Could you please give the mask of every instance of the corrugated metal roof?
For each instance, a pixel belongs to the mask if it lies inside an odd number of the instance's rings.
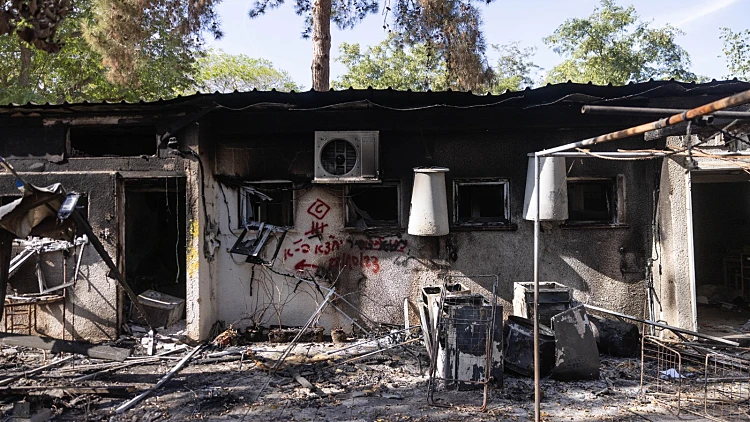
[[[234,110],[254,108],[298,110],[357,108],[381,108],[401,110],[415,110],[440,107],[455,108],[494,107],[508,107],[531,108],[559,104],[577,104],[636,103],[659,97],[706,96],[724,96],[750,89],[750,83],[736,80],[713,81],[706,83],[685,83],[673,81],[650,81],[619,86],[567,83],[546,86],[514,92],[509,91],[499,95],[486,94],[482,95],[460,91],[425,92],[403,91],[392,89],[351,89],[323,92],[310,91],[304,92],[259,91],[224,93],[197,93],[193,95],[153,101],[124,102],[93,102],[50,104],[11,104],[0,107],[0,113],[58,112],[63,113],[125,110],[189,108],[219,107]]]

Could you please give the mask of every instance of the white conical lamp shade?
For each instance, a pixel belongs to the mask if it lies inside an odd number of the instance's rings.
[[[540,161],[540,221],[568,220],[568,205],[565,157],[542,157]],[[523,214],[523,218],[527,220],[534,220],[537,212],[534,161],[536,157],[530,156],[528,163],[525,196]]]
[[[441,236],[449,233],[449,224],[447,206],[447,199],[445,183],[445,174],[450,169],[437,167],[415,168],[414,181],[408,227],[408,234],[419,236]]]

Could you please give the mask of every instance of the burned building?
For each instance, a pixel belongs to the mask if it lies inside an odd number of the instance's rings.
[[[298,93],[260,92],[198,95],[148,103],[25,104],[0,107],[0,123],[4,134],[0,152],[26,180],[40,187],[60,182],[66,190],[80,192],[90,224],[137,293],[152,290],[184,299],[187,334],[193,339],[205,339],[218,319],[236,327],[304,324],[332,286],[339,296],[317,322],[327,329],[404,322],[404,299],[415,301],[424,285],[434,284],[446,276],[468,276],[468,288],[485,294],[490,287],[478,274],[499,276],[498,297],[510,313],[514,283],[532,280],[533,223],[523,217],[529,153],[654,120],[653,116],[581,114],[581,105],[691,108],[750,88],[750,84],[734,81],[693,84],[654,81],[617,87],[563,84],[495,96],[453,92],[405,92],[390,90],[354,90]],[[726,135],[720,130],[733,120],[719,118],[702,126],[678,126],[598,147],[589,158],[566,157],[568,218],[543,224],[541,278],[571,287],[573,299],[629,314],[649,317],[690,329],[698,328],[700,301],[729,303],[750,288],[747,259],[746,164],[739,157],[748,148],[739,123]],[[39,271],[50,287],[76,282],[56,291],[59,300],[33,305],[35,314],[17,327],[55,337],[97,339],[115,338],[128,317],[127,300],[94,251],[84,246],[78,266],[77,251],[41,254],[38,265],[24,264],[8,281],[11,299],[39,292]],[[444,168],[447,235],[412,236],[407,232],[416,168]],[[604,159],[595,152],[621,149],[669,152],[665,156],[626,160]],[[4,172],[0,177],[2,201],[9,201],[19,194],[12,176]],[[697,136],[701,151],[677,152],[693,137]],[[409,318],[419,318],[413,307]]]

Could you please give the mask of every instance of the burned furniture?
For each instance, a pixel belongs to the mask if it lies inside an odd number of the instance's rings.
[[[502,385],[503,357],[502,307],[497,304],[496,293],[498,278],[495,274],[491,276],[448,276],[443,286],[431,286],[423,288],[423,300],[427,303],[419,304],[422,308],[419,315],[429,315],[428,319],[422,322],[423,327],[427,326],[429,341],[428,351],[431,359],[428,388],[428,401],[434,404],[434,392],[437,387],[464,389],[483,387],[483,400],[482,409],[486,408],[489,383]],[[472,293],[460,284],[455,283],[455,278],[489,278],[493,280],[492,297],[488,298],[483,295]]]

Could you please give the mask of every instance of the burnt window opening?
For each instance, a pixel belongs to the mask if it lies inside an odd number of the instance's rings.
[[[569,179],[567,183],[568,197],[568,217],[567,224],[618,224],[618,200],[619,192],[617,179]]]
[[[187,254],[186,239],[186,180],[181,177],[161,178],[124,179],[124,210],[121,229],[124,233],[124,253],[121,257],[124,261],[125,275],[135,293],[140,294],[148,290],[152,290],[179,298],[186,298],[186,259]],[[96,205],[92,204],[92,212],[96,209]]]
[[[130,156],[153,155],[157,153],[156,132],[155,127],[133,126],[98,126],[94,127],[72,127],[69,132],[69,153],[73,157],[118,156]]]
[[[293,183],[289,181],[265,181],[259,182],[247,183],[239,189],[239,224],[240,228],[257,225],[255,223],[264,223],[282,227],[289,227],[294,225],[294,190]]]
[[[509,180],[505,179],[463,179],[454,181],[454,224],[461,226],[500,226],[510,224]]]
[[[398,182],[384,182],[381,184],[351,185],[346,188],[346,226],[362,230],[374,228],[400,228],[400,191]]]

